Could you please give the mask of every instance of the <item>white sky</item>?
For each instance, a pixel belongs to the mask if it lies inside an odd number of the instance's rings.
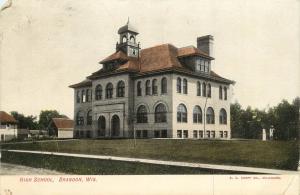
[[[293,0],[244,0],[228,1],[206,0],[201,1],[195,0],[186,1],[166,0],[162,1],[114,0],[107,1],[93,0],[78,1],[70,0],[53,1],[49,0],[13,0],[13,6],[0,13],[0,109],[8,112],[15,110],[25,114],[38,115],[41,109],[56,109],[72,118],[73,114],[73,90],[67,86],[82,80],[91,73],[98,70],[100,66],[98,62],[115,51],[115,44],[118,40],[117,29],[126,23],[128,15],[133,24],[139,31],[138,39],[144,48],[164,43],[171,43],[178,47],[190,45],[196,45],[196,37],[209,34],[215,36],[214,50],[216,59],[212,68],[217,74],[236,81],[233,101],[238,100],[245,108],[248,104],[253,107],[264,108],[275,105],[284,98],[290,101],[300,94],[299,37],[299,1]]]

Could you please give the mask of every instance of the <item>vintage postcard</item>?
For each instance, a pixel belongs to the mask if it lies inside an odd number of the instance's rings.
[[[99,0],[76,1],[72,0],[0,0],[0,191],[0,195],[23,194],[238,194],[299,194],[300,75],[299,52],[299,1],[291,0],[266,1],[234,0],[225,1],[195,0],[188,1],[176,0],[113,0],[109,1]]]

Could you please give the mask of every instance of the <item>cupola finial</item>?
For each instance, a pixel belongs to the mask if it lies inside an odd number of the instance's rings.
[[[127,24],[129,24],[129,15],[128,17]]]

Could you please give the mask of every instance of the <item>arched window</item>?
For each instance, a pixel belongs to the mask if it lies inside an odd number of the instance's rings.
[[[219,88],[219,99],[223,99],[223,90],[221,85]]]
[[[157,87],[158,89],[157,84],[157,79],[153,79],[152,82],[152,95],[157,95],[158,92]]]
[[[135,39],[134,36],[131,35],[130,37],[130,41],[131,43],[135,43]]]
[[[219,123],[222,124],[227,124],[227,114],[225,109],[223,107],[220,111],[219,116]]]
[[[179,106],[178,104],[177,111],[177,122],[187,122],[187,110],[185,105],[184,104],[180,104]]]
[[[86,102],[86,97],[85,90],[82,90],[81,93],[81,101],[82,103]]]
[[[146,123],[148,122],[147,111],[146,107],[143,105],[142,105],[138,107],[137,114],[137,123]]]
[[[141,81],[138,81],[137,86],[137,96],[142,96],[142,92]]]
[[[102,87],[99,83],[96,87],[95,92],[95,100],[101,100],[102,98]]]
[[[155,109],[155,121],[156,123],[167,122],[167,112],[166,108],[164,104],[161,103],[157,105]]]
[[[84,115],[82,111],[78,111],[80,112],[77,112],[76,117],[76,125],[80,126],[84,125]]]
[[[127,38],[125,34],[122,39],[122,42],[125,43],[127,42]]]
[[[106,86],[106,99],[111,99],[113,95],[113,87],[112,83],[108,83]]]
[[[183,79],[183,93],[186,94],[188,93],[188,86],[187,79]]]
[[[202,96],[206,97],[206,83],[203,82],[202,85]]]
[[[200,107],[201,106],[195,106],[193,110],[193,122],[196,123],[202,123],[202,111]]]
[[[166,94],[167,92],[167,80],[165,77],[161,79],[161,94]]]
[[[224,87],[224,100],[227,100],[227,87]]]
[[[197,96],[201,96],[201,84],[198,80],[197,85]]]
[[[87,89],[86,92],[86,102],[89,102],[90,100],[90,89]]]
[[[80,103],[80,91],[77,91],[76,100],[77,103]]]
[[[125,95],[125,85],[123,81],[119,81],[117,85],[117,97],[124,97]]]
[[[92,110],[89,110],[87,114],[87,125],[92,125]]]
[[[207,88],[207,97],[211,97],[211,85],[209,83],[207,86],[208,90]]]
[[[215,117],[213,108],[209,107],[207,108],[206,117],[206,123],[209,124],[214,124],[214,119]]]
[[[181,79],[179,76],[177,79],[177,93],[181,93]]]
[[[147,80],[145,84],[145,93],[146,95],[150,95],[151,91],[150,82],[150,80]]]

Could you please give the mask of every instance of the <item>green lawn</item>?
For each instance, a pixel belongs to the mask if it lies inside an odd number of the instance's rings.
[[[134,141],[127,139],[122,139],[118,140],[83,140],[42,142],[28,143],[18,143],[10,145],[2,145],[2,149],[13,149],[36,150],[77,153],[109,155],[116,156],[131,157],[177,161],[221,164],[269,168],[295,170],[297,169],[297,165],[299,158],[297,141],[269,141],[265,142],[256,140],[238,141],[187,140],[169,140],[143,139],[137,140],[137,144],[134,148]]]

